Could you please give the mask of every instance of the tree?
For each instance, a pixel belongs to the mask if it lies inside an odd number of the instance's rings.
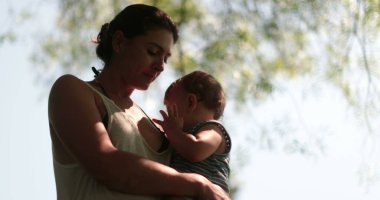
[[[171,62],[171,66],[179,73],[184,73],[199,67],[209,70],[222,80],[230,80],[223,83],[228,86],[236,99],[243,103],[247,98],[256,101],[262,99],[278,87],[273,81],[277,78],[292,78],[305,75],[321,76],[339,88],[353,104],[358,103],[356,98],[358,87],[355,82],[347,79],[352,71],[365,73],[368,84],[368,92],[378,93],[374,83],[378,80],[378,72],[374,52],[369,51],[378,38],[377,32],[380,26],[378,1],[309,1],[295,0],[279,1],[275,0],[269,1],[260,0],[256,1],[245,0],[231,1],[205,1],[201,3],[189,0],[176,1],[172,0],[152,1],[129,1],[129,3],[141,2],[156,5],[166,11],[178,22],[181,32],[181,37],[177,46],[177,54]],[[93,46],[89,43],[90,37],[95,37],[103,22],[108,20],[125,5],[120,1],[86,1],[60,0],[60,12],[57,22],[58,31],[43,37],[42,48],[35,56],[35,61],[48,65],[55,63],[66,71],[87,67],[94,63]],[[359,45],[362,52],[352,52],[353,45]]]
[[[176,49],[177,54],[169,65],[181,74],[197,68],[202,68],[211,72],[221,79],[235,99],[240,102],[265,100],[268,95],[279,86],[275,83],[277,79],[290,79],[301,76],[318,76],[340,89],[346,96],[353,106],[366,105],[362,111],[366,113],[368,129],[371,130],[370,113],[371,108],[380,106],[374,102],[379,98],[377,84],[379,76],[375,52],[370,50],[378,43],[378,32],[380,25],[379,14],[380,8],[377,1],[337,1],[305,1],[301,0],[271,1],[262,0],[252,1],[248,0],[226,1],[206,1],[200,2],[188,0],[148,0],[144,1],[131,1],[127,3],[136,3],[140,2],[156,5],[170,14],[180,26],[181,36]],[[43,36],[42,49],[34,55],[35,61],[50,66],[54,63],[65,71],[71,71],[75,69],[84,69],[94,63],[94,49],[90,42],[91,37],[95,37],[103,22],[110,20],[113,15],[126,5],[121,1],[88,1],[59,0],[60,13],[57,19],[57,31]],[[359,86],[355,80],[350,80],[352,73],[361,73],[367,82]],[[360,46],[360,52],[353,52],[354,45]],[[360,102],[364,95],[366,103]],[[365,89],[366,93],[361,92]]]

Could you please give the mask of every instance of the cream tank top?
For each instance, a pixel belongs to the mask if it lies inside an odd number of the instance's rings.
[[[159,200],[161,197],[131,195],[109,190],[102,184],[96,181],[79,163],[69,164],[60,164],[54,157],[54,152],[53,155],[54,170],[57,193],[57,200]],[[86,84],[92,89],[99,94],[107,110],[108,118],[107,130],[114,146],[120,150],[134,153],[142,157],[167,165],[169,164],[171,151],[169,149],[159,153],[150,148],[140,133],[137,127],[137,123],[132,119],[136,118],[132,114],[120,109],[113,101],[106,97],[90,85]]]

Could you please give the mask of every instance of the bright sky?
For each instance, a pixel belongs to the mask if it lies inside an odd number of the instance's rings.
[[[380,200],[380,186],[379,179],[373,179],[373,183],[369,185],[364,181],[359,176],[365,160],[373,154],[367,154],[368,150],[363,148],[363,131],[356,124],[351,112],[347,112],[341,97],[322,85],[319,97],[313,96],[304,97],[303,92],[312,86],[306,84],[311,80],[298,80],[289,84],[289,92],[285,94],[274,94],[273,99],[258,107],[254,107],[248,112],[235,112],[233,106],[227,107],[224,120],[233,140],[232,167],[241,188],[240,192],[235,200],[248,200],[252,199],[269,200],[289,199],[296,200],[318,200],[322,199],[333,200]],[[55,186],[52,166],[51,147],[47,118],[47,98],[49,87],[43,87],[35,84],[35,77],[28,57],[36,45],[26,32],[22,36],[20,41],[12,44],[7,43],[0,45],[0,90],[2,94],[0,106],[1,111],[0,122],[2,129],[0,133],[0,199],[9,200],[46,200],[55,199]],[[269,123],[274,120],[280,120],[285,118],[290,119],[289,127],[295,127],[290,134],[290,138],[295,137],[306,143],[312,144],[322,130],[328,133],[323,142],[326,146],[326,152],[322,153],[312,148],[316,156],[305,156],[297,154],[284,153],[281,149],[267,150],[259,148],[258,139],[258,128],[253,125]],[[38,7],[41,20],[24,28],[51,26],[53,22],[51,18],[43,16],[54,11],[55,7]],[[4,24],[5,14],[4,9],[15,4],[20,8],[26,8],[28,0],[21,3],[13,3],[3,0],[0,3],[0,24]],[[153,104],[151,100],[138,93],[135,97],[142,102],[148,113],[156,114],[155,110],[162,105]],[[378,165],[368,165],[368,176],[377,178],[380,170]],[[173,79],[169,71],[161,75],[160,80],[165,78]],[[300,121],[298,115],[303,116],[303,121],[300,125],[294,123]],[[310,135],[305,135],[305,130],[312,130]],[[85,74],[80,77],[90,78],[91,74]]]

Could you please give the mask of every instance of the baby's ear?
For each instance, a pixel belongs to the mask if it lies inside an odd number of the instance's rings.
[[[197,96],[195,94],[189,93],[187,97],[188,105],[188,109],[189,107],[190,111],[193,111],[196,107],[198,102],[197,100]]]

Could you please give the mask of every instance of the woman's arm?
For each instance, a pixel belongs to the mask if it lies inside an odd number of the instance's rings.
[[[51,90],[49,101],[49,120],[52,132],[65,149],[72,157],[73,161],[75,160],[85,167],[85,169],[99,181],[111,189],[132,194],[155,195],[169,194],[170,195],[185,195],[199,197],[203,199],[227,199],[228,197],[211,183],[203,177],[195,174],[187,174],[179,173],[173,169],[161,164],[148,160],[127,152],[120,151],[114,147],[102,122],[100,114],[95,102],[93,91],[82,81],[73,76],[65,75],[57,80]]]

